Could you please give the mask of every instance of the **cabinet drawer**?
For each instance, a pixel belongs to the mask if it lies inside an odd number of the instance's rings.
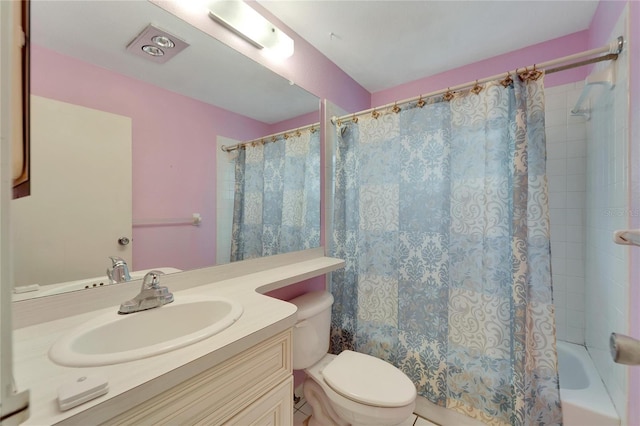
[[[233,426],[291,426],[293,423],[293,377],[291,376],[287,380],[259,399],[230,420],[224,425]],[[211,424],[207,418],[201,424],[206,425]]]
[[[194,424],[206,418],[208,424],[221,424],[231,418],[279,384],[291,376],[292,372],[291,353],[291,331],[287,330],[190,379],[109,420],[104,424],[115,425],[179,425]]]

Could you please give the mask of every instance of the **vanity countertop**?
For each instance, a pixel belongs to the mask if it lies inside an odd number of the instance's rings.
[[[30,416],[24,425],[44,425],[53,424],[67,420],[72,425],[75,415],[79,421],[91,408],[91,423],[99,423],[216,365],[270,337],[293,326],[296,319],[296,308],[292,304],[266,296],[259,293],[282,287],[341,268],[345,262],[321,256],[261,270],[222,280],[211,279],[214,283],[173,291],[176,300],[185,295],[196,295],[224,297],[241,302],[244,310],[242,315],[232,326],[209,338],[176,350],[142,359],[108,366],[73,368],[54,364],[47,356],[49,348],[59,337],[93,317],[119,308],[115,306],[43,322],[14,330],[14,374],[19,390],[30,389]],[[57,403],[57,391],[60,386],[91,374],[99,374],[109,381],[109,390],[107,394],[64,412],[59,411]],[[216,268],[209,268],[214,275]]]

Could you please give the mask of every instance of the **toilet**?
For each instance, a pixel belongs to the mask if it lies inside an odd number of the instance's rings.
[[[293,369],[304,370],[307,376],[303,385],[304,397],[313,409],[313,414],[308,423],[309,426],[350,425],[376,425],[387,426],[400,424],[412,415],[415,407],[416,391],[414,384],[405,374],[391,364],[372,356],[347,350],[338,355],[328,354],[331,317],[332,295],[324,290],[305,294],[289,301],[297,306],[298,321],[293,330]]]

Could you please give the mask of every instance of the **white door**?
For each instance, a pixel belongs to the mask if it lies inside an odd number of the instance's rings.
[[[120,237],[132,238],[132,163],[131,156],[132,126],[130,118],[37,96],[31,96],[31,196],[12,201],[11,221],[13,244],[12,251],[15,285],[20,286],[35,284],[43,285],[104,275],[110,263],[108,256],[119,256],[131,263],[132,243],[121,245],[118,241]]]

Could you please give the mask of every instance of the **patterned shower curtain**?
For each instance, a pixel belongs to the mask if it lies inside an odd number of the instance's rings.
[[[239,150],[235,166],[235,187],[231,257],[231,261],[260,257],[316,247],[320,245],[320,147],[319,132],[306,130],[301,132],[294,132],[262,144],[248,145]]]
[[[331,343],[334,354],[348,348],[375,356],[395,364],[414,381],[420,395],[441,406],[453,409],[489,424],[561,424],[554,315],[552,300],[544,118],[543,80],[488,83],[480,93],[459,93],[452,99],[432,99],[427,105],[404,108],[401,112],[362,117],[339,126],[336,157],[335,212],[331,255],[346,260],[346,269],[332,273],[333,310]]]

